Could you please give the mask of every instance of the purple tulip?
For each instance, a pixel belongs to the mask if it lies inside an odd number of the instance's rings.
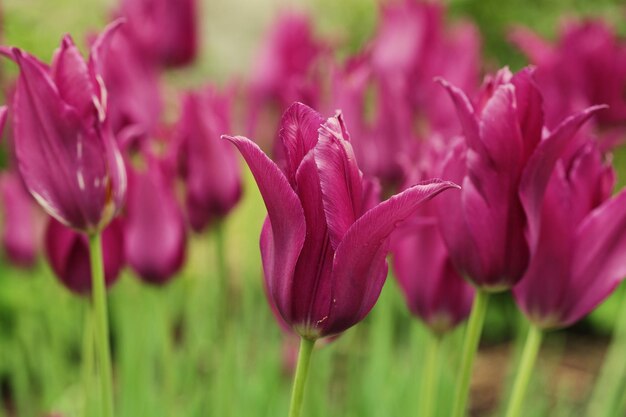
[[[145,60],[135,45],[131,42],[127,33],[122,31],[112,41],[110,50],[104,56],[102,60],[102,77],[107,87],[108,107],[108,120],[119,143],[124,144],[130,130],[135,136],[139,133],[148,134],[153,134],[160,120],[162,108],[162,102],[157,68],[149,62]]]
[[[362,320],[376,303],[387,274],[386,258],[389,238],[397,223],[414,213],[417,207],[443,190],[454,187],[452,183],[435,180],[415,186],[366,211],[369,199],[364,197],[365,183],[358,168],[346,128],[341,115],[325,120],[316,111],[300,103],[295,103],[283,115],[279,136],[285,157],[284,171],[264,154],[256,144],[244,137],[225,137],[238,147],[256,180],[268,212],[261,234],[261,251],[268,294],[283,320],[304,338],[314,339],[340,333]]]
[[[626,98],[623,93],[626,89],[626,43],[618,38],[616,31],[601,20],[588,20],[580,22],[570,22],[565,25],[556,44],[552,45],[526,29],[518,28],[514,30],[511,37],[513,41],[527,56],[532,63],[537,65],[536,78],[546,100],[546,124],[551,128],[575,109],[596,104],[606,104],[610,107],[597,115],[596,120],[603,127],[610,127],[626,122]]]
[[[177,139],[180,146],[179,160],[186,187],[186,208],[190,224],[195,231],[199,232],[227,215],[241,198],[242,188],[239,162],[232,146],[220,139],[221,134],[230,130],[231,120],[231,93],[219,93],[212,88],[208,88],[201,92],[188,93],[183,99],[182,115],[177,128]]]
[[[37,209],[36,204],[26,189],[19,175],[11,170],[1,173],[0,180],[0,194],[4,224],[2,238],[3,247],[9,260],[18,266],[29,267],[34,266],[38,252],[38,239],[40,235],[40,213]]]
[[[310,19],[306,14],[286,13],[279,17],[265,41],[260,47],[249,88],[247,131],[259,139],[263,146],[269,148],[267,143],[275,134],[277,124],[284,109],[295,101],[300,101],[312,106],[317,106],[320,100],[321,82],[320,63],[325,54],[327,47],[315,37]],[[268,127],[269,131],[257,132],[259,128]]]
[[[469,316],[475,291],[457,272],[451,260],[441,234],[435,205],[436,201],[432,201],[423,205],[416,214],[399,226],[392,236],[391,245],[394,272],[408,307],[412,314],[420,319],[435,333],[439,335],[451,330]],[[443,152],[438,151],[436,137],[428,143],[430,150],[423,155],[424,160],[411,176],[417,179],[440,175]]]
[[[437,200],[438,207],[442,234],[457,269],[477,286],[486,291],[500,291],[513,287],[522,277],[529,263],[529,246],[525,233],[527,218],[518,194],[520,182],[530,159],[544,161],[558,158],[581,125],[600,107],[590,108],[567,119],[542,141],[543,121],[541,96],[532,79],[532,70],[524,69],[513,76],[505,69],[488,79],[476,103],[472,105],[463,92],[443,81],[455,104],[465,139],[454,145],[444,164],[443,177],[462,184],[462,193],[448,193]],[[539,176],[531,181],[544,180]]]
[[[127,19],[127,26],[125,30],[132,41],[148,60],[167,67],[176,67],[185,66],[193,62],[197,55],[199,38],[198,33],[198,6],[196,0],[122,0],[121,15]]]
[[[127,208],[124,227],[125,250],[127,262],[143,281],[154,284],[164,284],[182,267],[185,258],[186,240],[185,223],[180,209],[174,195],[173,184],[171,177],[166,175],[163,168],[155,158],[147,157],[147,169],[142,171],[129,168],[129,184]]]
[[[541,328],[556,328],[568,326],[585,316],[610,294],[626,275],[626,194],[624,190],[612,198],[611,194],[615,180],[615,173],[594,144],[588,143],[577,150],[572,157],[559,160],[543,192],[532,189],[530,181],[523,181],[520,193],[529,217],[533,219],[528,230],[531,243],[531,258],[529,268],[521,282],[514,289],[515,299],[520,307],[532,322]],[[534,170],[546,170],[536,164]]]
[[[57,277],[65,287],[77,294],[86,295],[91,294],[92,282],[88,240],[86,235],[68,228],[51,217],[44,236],[44,247],[49,264]],[[123,230],[119,220],[114,220],[102,231],[102,241],[105,284],[110,287],[118,278],[120,272],[124,265],[124,249]]]
[[[63,223],[78,230],[91,233],[102,229],[109,223],[120,207],[124,198],[126,182],[124,166],[106,119],[107,112],[106,93],[100,74],[100,57],[107,51],[111,36],[120,23],[114,23],[108,27],[93,45],[88,63],[83,59],[70,37],[66,36],[55,54],[50,67],[18,48],[2,48],[0,52],[13,59],[20,68],[12,110],[15,148],[19,171],[29,191],[48,213]]]

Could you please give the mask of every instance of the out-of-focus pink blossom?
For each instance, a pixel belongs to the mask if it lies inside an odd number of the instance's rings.
[[[182,114],[175,133],[179,152],[178,156],[181,172],[185,182],[186,208],[188,219],[193,229],[198,232],[225,217],[240,199],[242,191],[241,172],[235,149],[228,143],[220,139],[221,135],[231,130],[232,89],[221,93],[212,88],[207,88],[202,91],[187,93],[183,99]]]
[[[51,217],[45,232],[44,243],[45,254],[51,267],[59,281],[72,292],[83,295],[91,294],[92,282],[88,237],[83,233],[77,232],[65,226]],[[120,220],[116,219],[105,228],[101,235],[102,243],[105,283],[108,288],[118,279],[120,272],[124,265],[124,247],[123,230]]]

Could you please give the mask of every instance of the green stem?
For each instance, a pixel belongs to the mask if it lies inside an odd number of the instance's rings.
[[[301,413],[304,389],[310,363],[311,356],[315,342],[315,340],[305,339],[307,338],[301,338],[300,346],[293,386],[289,413],[289,417],[299,417]]]
[[[436,402],[436,398],[438,393],[438,373],[440,342],[440,336],[433,334],[427,334],[428,338],[426,354],[424,360],[424,365],[421,384],[420,407],[420,411],[418,415],[421,417],[429,417],[433,416],[434,409],[433,407]]]
[[[453,408],[452,417],[462,417],[465,415],[469,393],[472,369],[479,343],[489,298],[489,293],[479,289],[477,289],[468,324],[465,335],[459,379],[457,383]]]
[[[626,374],[626,356],[623,354],[626,349],[626,297],[622,294],[622,306],[613,331],[612,341],[608,349],[587,410],[587,417],[598,417],[614,415],[615,410],[614,408],[619,398],[626,398],[626,394],[621,392],[621,388],[624,384],[619,382]]]
[[[541,329],[531,324],[527,336],[517,374],[513,387],[512,393],[507,412],[505,417],[516,417],[520,415],[522,403],[527,389],[541,343],[543,334]]]
[[[97,233],[89,236],[90,255],[92,278],[93,323],[95,335],[95,348],[96,356],[99,372],[103,414],[103,417],[114,417],[113,404],[112,375],[110,350],[109,341],[109,334],[107,304],[101,239],[101,235]]]
[[[84,416],[87,417],[93,415],[94,411],[92,405],[96,400],[93,394],[93,377],[95,372],[94,361],[94,334],[90,309],[84,317],[83,345],[82,358],[82,363],[84,398]]]
[[[227,264],[225,243],[224,226],[223,221],[218,221],[215,227],[216,255],[217,259],[219,279],[223,290],[227,292],[228,287],[229,289],[229,273]]]

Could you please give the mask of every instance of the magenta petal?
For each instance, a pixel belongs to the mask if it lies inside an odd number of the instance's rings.
[[[454,104],[465,137],[470,147],[480,152],[482,146],[479,134],[479,127],[474,108],[473,107],[470,101],[463,91],[440,78],[436,78],[436,81],[440,83],[448,92]]]
[[[318,143],[314,150],[316,163],[318,171],[325,216],[327,220],[328,230],[333,248],[337,248],[347,231],[360,215],[362,208],[362,183],[361,176],[352,147],[348,141],[331,136],[320,134]]]
[[[386,261],[388,238],[398,223],[414,213],[422,204],[446,189],[459,187],[453,183],[439,180],[432,180],[414,186],[390,198],[368,211],[353,224],[336,250],[333,271],[332,303],[327,326],[327,334],[339,333],[360,321],[367,315],[377,300],[386,278]]]
[[[286,160],[286,169],[287,177],[292,185],[294,182],[297,169],[305,155],[314,148],[318,140],[318,130],[324,121],[321,115],[317,112],[304,104],[296,102],[289,107],[283,115],[280,124],[279,138],[284,148]]]
[[[310,152],[302,161],[296,175],[298,190],[298,195],[303,208],[306,224],[307,235],[294,272],[293,279],[292,307],[290,312],[283,312],[284,316],[289,318],[289,322],[303,327],[298,330],[303,333],[309,333],[313,337],[319,336],[316,327],[320,324],[324,325],[324,318],[329,314],[331,295],[331,279],[334,250],[330,242],[328,229],[324,212],[322,191],[314,154]]]
[[[45,247],[46,255],[52,269],[57,277],[65,287],[77,294],[89,294],[92,287],[92,282],[88,240],[86,235],[70,229],[51,218],[45,233]],[[105,281],[107,288],[116,281],[124,264],[124,243],[121,223],[115,219],[101,234],[102,244]]]
[[[154,284],[165,284],[182,266],[185,258],[186,240],[186,230],[182,212],[176,201],[171,184],[169,184],[156,161],[150,161],[148,169],[144,172],[131,172],[128,192],[127,213],[125,224],[125,238],[126,258],[129,264],[144,281]]]
[[[519,196],[527,216],[527,236],[532,254],[534,252],[539,236],[539,232],[541,224],[541,209],[545,191],[556,163],[563,153],[582,124],[598,111],[607,107],[605,106],[592,106],[583,111],[569,117],[565,120],[544,140],[538,146],[525,167],[520,183]]]
[[[240,136],[222,136],[236,145],[246,161],[255,179],[266,206],[271,227],[271,238],[261,239],[261,248],[263,257],[264,271],[270,296],[275,300],[277,307],[281,312],[288,311],[288,300],[291,300],[292,288],[292,279],[298,258],[304,243],[306,232],[306,225],[303,208],[297,196],[285,176],[275,163],[266,156],[257,145],[248,139]]]
[[[613,290],[626,276],[626,214],[626,191],[622,189],[620,193],[590,213],[580,225],[576,234],[572,270],[572,291],[577,295],[573,300],[573,306],[567,313],[566,324],[570,324],[578,320],[588,313],[610,294]]]
[[[91,114],[95,115],[96,108],[93,103],[98,97],[91,79],[87,65],[81,54],[70,36],[66,35],[63,39],[60,48],[55,55],[51,68],[51,75],[56,85],[59,95],[64,102],[74,108],[80,117],[87,117]]]
[[[526,161],[541,139],[544,124],[543,107],[543,100],[541,94],[532,77],[535,69],[531,67],[525,67],[512,77],[511,82],[515,88],[516,107],[521,134],[524,139],[524,146],[525,150],[523,160]]]

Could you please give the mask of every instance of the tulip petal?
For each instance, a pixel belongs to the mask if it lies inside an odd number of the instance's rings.
[[[94,99],[96,92],[92,83],[87,64],[70,36],[66,35],[61,42],[61,46],[55,55],[51,67],[51,75],[54,81],[61,99],[67,104],[73,107],[80,116],[87,116],[91,113],[97,111],[94,103]]]
[[[337,248],[347,231],[360,215],[362,211],[362,183],[361,176],[352,147],[348,141],[333,136],[320,133],[319,140],[314,151],[320,182],[324,212],[327,220],[328,230],[333,248]]]
[[[255,179],[268,211],[268,219],[271,226],[271,237],[261,238],[261,248],[263,256],[264,270],[270,295],[277,301],[291,299],[292,289],[292,279],[298,258],[304,243],[306,232],[306,225],[303,208],[296,194],[290,185],[286,177],[275,163],[265,155],[257,145],[248,139],[240,136],[223,136],[223,138],[232,142],[240,151],[247,163]],[[289,310],[287,305],[276,305],[283,312]]]
[[[607,107],[601,105],[590,107],[566,119],[545,139],[540,143],[526,165],[520,182],[519,195],[527,217],[527,236],[531,253],[534,253],[539,237],[541,222],[541,209],[545,192],[556,163],[570,143],[580,126],[598,111]]]
[[[572,293],[576,294],[572,308],[567,313],[566,324],[570,324],[578,320],[588,313],[611,293],[614,289],[626,276],[626,189],[593,211],[585,219],[578,228],[575,239],[576,245],[574,250],[572,270]]]
[[[305,214],[307,235],[294,272],[293,279],[292,308],[289,322],[304,326],[300,331],[314,333],[309,335],[315,337],[317,333],[315,327],[319,324],[323,324],[324,317],[328,317],[331,297],[333,255],[334,251],[329,238],[329,232],[323,206],[323,191],[320,186],[320,181],[317,167],[313,152],[309,152],[302,161],[296,175],[299,197]]]
[[[338,333],[357,323],[367,315],[376,302],[386,278],[386,258],[390,235],[394,230],[397,224],[415,212],[421,205],[446,189],[459,187],[453,183],[439,180],[432,180],[411,187],[403,192],[394,196],[374,207],[357,220],[347,232],[336,251],[333,268],[332,302],[329,317],[328,334]]]
[[[297,169],[305,155],[314,148],[318,140],[318,130],[325,121],[319,113],[302,103],[296,102],[289,107],[283,115],[280,124],[279,139],[284,148],[286,161],[286,174],[291,184],[295,184],[295,177]]]
[[[536,85],[532,76],[535,70],[533,67],[525,67],[512,77],[511,82],[515,88],[515,93],[517,112],[521,134],[524,139],[524,161],[526,161],[541,139],[544,124],[543,107],[543,100],[540,92]]]
[[[447,82],[447,81],[441,78],[435,78],[435,80],[447,90],[454,104],[462,129],[464,135],[470,147],[480,152],[483,148],[479,134],[479,127],[474,108],[473,107],[470,101],[463,91]]]

